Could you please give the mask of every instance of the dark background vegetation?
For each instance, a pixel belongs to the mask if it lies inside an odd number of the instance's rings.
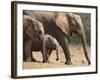
[[[91,43],[91,14],[87,13],[74,13],[79,15],[80,15],[80,16],[82,20],[83,25],[85,32],[87,43],[90,47]],[[72,44],[81,44],[81,42],[80,37],[75,34],[73,34],[70,38],[71,45]]]

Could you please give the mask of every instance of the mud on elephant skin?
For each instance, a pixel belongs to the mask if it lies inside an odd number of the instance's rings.
[[[88,64],[90,64],[90,60],[88,56],[87,47],[87,45],[85,35],[84,29],[80,16],[72,13],[69,13],[65,12],[67,13],[53,12],[37,11],[28,10],[24,10],[23,14],[26,14],[32,17],[33,18],[34,18],[42,23],[44,28],[45,33],[50,35],[56,38],[56,39],[61,46],[64,52],[64,53],[66,60],[65,64],[72,64],[71,59],[69,48],[68,38],[66,38],[72,36],[72,33],[76,33],[80,38],[82,42],[85,56],[88,62]]]

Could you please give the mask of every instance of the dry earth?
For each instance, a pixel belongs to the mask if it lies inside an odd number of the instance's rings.
[[[60,60],[56,61],[56,51],[53,51],[49,59],[49,62],[47,63],[42,63],[42,56],[41,52],[32,52],[32,53],[34,57],[37,61],[38,62],[23,62],[23,69],[27,69],[42,68],[50,68],[65,67],[71,67],[84,66],[88,66],[86,58],[85,58],[83,49],[82,45],[70,45],[69,48],[70,46],[70,51],[71,55],[72,65],[68,65],[64,64],[65,62],[65,57],[62,49],[61,48],[60,46],[59,49],[59,59]],[[90,53],[91,50],[91,49],[88,45],[88,50],[89,56],[90,58],[90,54],[91,52]]]

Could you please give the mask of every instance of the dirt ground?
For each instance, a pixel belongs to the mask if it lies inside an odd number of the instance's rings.
[[[70,48],[71,57],[72,65],[66,65],[65,62],[65,57],[62,49],[61,48],[60,46],[59,49],[59,55],[58,53],[59,57],[59,59],[60,60],[56,61],[56,51],[53,51],[49,59],[49,62],[47,63],[42,63],[42,56],[41,52],[32,52],[32,53],[34,57],[37,61],[38,62],[23,62],[23,69],[27,69],[42,68],[50,68],[65,67],[72,67],[83,66],[87,66],[88,65],[87,62],[86,58],[85,58],[83,49],[82,45],[71,45],[69,46]],[[90,54],[91,52],[90,53],[91,50],[91,49],[88,45],[88,50],[89,56],[90,58]]]

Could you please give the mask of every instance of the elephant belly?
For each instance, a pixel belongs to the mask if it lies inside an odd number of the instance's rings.
[[[41,46],[37,44],[38,45],[32,44],[32,51],[41,51],[42,49],[42,47]]]
[[[41,51],[42,49],[42,41],[38,40],[39,39],[34,39],[32,42],[32,51]]]

